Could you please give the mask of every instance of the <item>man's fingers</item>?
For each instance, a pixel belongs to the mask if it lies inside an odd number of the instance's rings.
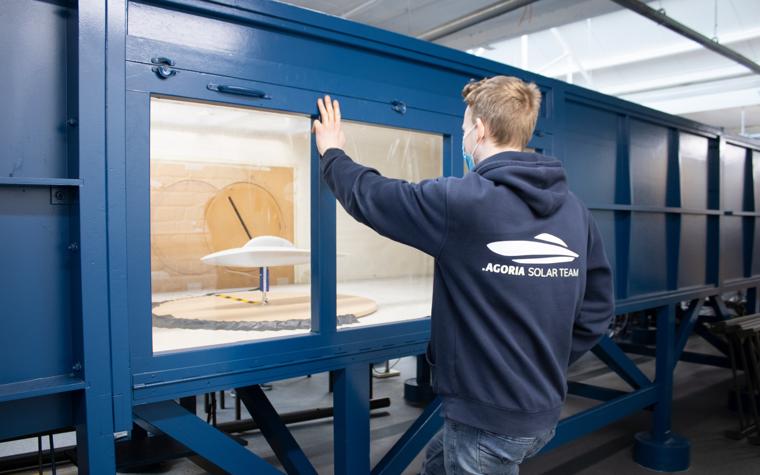
[[[320,121],[317,119],[313,121],[312,133],[316,133],[319,130],[321,130],[322,125]]]
[[[331,126],[334,125],[335,121],[335,116],[332,101],[329,95],[325,95],[325,104]]]
[[[325,125],[329,124],[329,118],[322,98],[318,98],[318,107],[320,112],[321,118],[321,123]]]
[[[329,95],[325,95],[324,98],[320,97],[317,102],[321,117],[321,125],[329,128],[337,126],[340,126],[341,116],[340,106],[338,100],[332,100]]]

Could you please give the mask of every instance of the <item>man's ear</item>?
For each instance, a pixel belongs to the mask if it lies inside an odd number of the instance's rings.
[[[476,118],[477,140],[485,140],[489,133],[489,131],[486,125],[480,118]]]

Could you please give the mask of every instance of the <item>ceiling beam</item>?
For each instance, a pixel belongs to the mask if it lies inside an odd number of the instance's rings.
[[[461,31],[475,25],[518,9],[536,2],[538,0],[504,0],[477,10],[469,14],[436,27],[417,35],[417,38],[429,41],[435,41]]]
[[[523,13],[519,10],[497,17],[441,39],[436,42],[455,49],[468,50],[482,46],[498,44],[525,34],[531,34],[547,30],[552,27],[556,27],[596,17],[616,11],[620,11],[621,7],[608,0],[542,0],[531,5],[530,10]]]
[[[610,0],[659,24],[664,27],[691,40],[696,42],[708,49],[732,60],[748,68],[755,73],[760,74],[760,65],[732,49],[721,44],[677,21],[668,16],[662,11],[655,10],[638,0]]]
[[[353,8],[345,13],[340,15],[341,18],[349,19],[356,14],[361,12],[376,3],[379,0],[368,0],[363,3]]]
[[[746,72],[744,76],[654,91],[632,94],[628,94],[617,96],[623,99],[641,104],[673,114],[683,114],[738,107],[760,106],[760,96],[757,91],[760,86],[760,76]]]

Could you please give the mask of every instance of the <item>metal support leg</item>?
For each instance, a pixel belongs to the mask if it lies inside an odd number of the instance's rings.
[[[752,287],[747,289],[746,298],[746,314],[754,314],[758,312],[758,287]]]
[[[752,416],[754,423],[754,430],[758,430],[758,422],[760,415],[758,412],[754,397],[755,391],[755,375],[750,365],[751,364],[749,359],[751,356],[749,346],[749,344],[742,335],[738,335],[737,339],[738,341],[738,351],[741,364],[745,377],[746,386],[749,397],[749,412]]]
[[[42,441],[42,437],[38,435],[37,439],[38,445],[38,463],[39,475],[43,475],[44,474],[43,467],[43,462]]]
[[[653,416],[653,426],[651,432],[642,432],[637,434],[634,449],[634,460],[642,466],[654,470],[670,472],[686,470],[690,463],[690,445],[688,440],[674,434],[671,430],[673,375],[675,352],[675,308],[671,305],[659,308],[657,312],[657,341],[656,372],[657,400]]]
[[[728,340],[732,374],[734,386],[735,401],[739,417],[739,429],[735,431],[733,430],[727,430],[725,433],[726,437],[735,440],[741,440],[746,436],[753,424],[745,414],[743,403],[743,392],[738,373],[739,366],[739,362],[738,352],[742,351],[737,335],[729,335]]]
[[[57,471],[56,461],[55,456],[55,450],[53,434],[49,434],[48,436],[49,444],[49,450],[51,458],[51,469],[52,475],[56,475]]]
[[[369,364],[369,373],[368,371],[369,379],[369,399],[373,399],[374,391],[374,387],[373,382],[374,375],[373,366]],[[334,393],[334,387],[336,375],[336,371],[329,371],[328,374],[328,393]]]
[[[404,399],[411,404],[416,405],[423,406],[432,401],[435,396],[431,383],[431,371],[430,366],[427,362],[425,355],[417,355],[416,378],[406,380],[404,386]]]
[[[82,390],[76,399],[75,406],[77,450],[78,471],[83,474],[115,473],[115,447],[113,435],[111,395],[107,394],[94,395],[92,389]]]
[[[189,396],[187,397],[183,397],[179,399],[179,404],[190,413],[196,414],[197,410],[197,400],[196,396]]]
[[[334,397],[334,441],[335,475],[351,475],[366,474],[370,472],[370,465],[369,382],[367,376],[368,364],[356,364],[335,372]]]
[[[246,406],[251,415],[288,474],[316,474],[316,472],[264,393],[260,386],[254,385],[236,389],[236,393]]]
[[[216,407],[215,392],[210,393],[204,393],[204,411],[206,415],[206,422],[215,426],[216,424]]]
[[[217,422],[217,411],[216,392],[213,392],[209,394],[210,398],[211,418],[211,424],[215,426],[216,426]]]
[[[749,401],[751,409],[755,422],[755,431],[754,435],[749,436],[749,441],[754,445],[760,445],[760,420],[758,412],[758,394],[760,391],[760,373],[758,370],[758,365],[760,362],[756,345],[755,333],[753,331],[746,339],[747,366],[745,366],[745,373],[751,383],[749,386]]]

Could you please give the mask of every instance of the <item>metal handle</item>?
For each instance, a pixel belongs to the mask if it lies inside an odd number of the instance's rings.
[[[239,95],[268,100],[272,98],[263,91],[241,86],[221,85],[209,83],[206,89],[222,93]]]

